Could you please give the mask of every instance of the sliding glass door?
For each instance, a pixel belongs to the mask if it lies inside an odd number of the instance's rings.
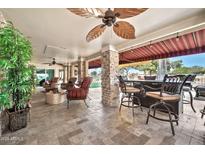
[[[54,69],[38,69],[36,70],[37,80],[37,85],[40,85],[40,81],[41,82],[48,80],[51,80],[54,76]]]

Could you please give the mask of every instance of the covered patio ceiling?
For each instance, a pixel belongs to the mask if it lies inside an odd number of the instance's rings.
[[[85,38],[88,32],[95,26],[102,23],[102,21],[94,18],[83,18],[72,13],[65,8],[60,8],[56,9],[52,8],[1,8],[0,10],[6,19],[12,21],[15,27],[19,29],[25,36],[27,36],[32,43],[33,51],[32,62],[39,64],[40,63],[51,62],[52,58],[56,58],[56,61],[60,63],[69,63],[76,62],[78,55],[85,58],[94,54],[100,51],[103,44],[109,43],[115,46],[119,51],[130,47],[138,42],[141,42],[143,37],[151,38],[150,36],[153,32],[158,33],[154,36],[161,36],[169,33],[178,31],[181,29],[204,22],[204,16],[205,8],[151,8],[139,15],[131,18],[126,19],[126,21],[131,23],[136,29],[135,36],[136,34],[136,39],[132,40],[128,40],[122,39],[116,36],[111,29],[108,28],[103,35],[90,43],[86,42]],[[157,31],[168,27],[171,26],[171,29],[165,31],[157,32]]]
[[[203,53],[205,52],[205,29],[203,29],[183,35],[179,36],[177,36],[157,42],[153,43],[151,42],[148,44],[144,46],[138,47],[133,47],[133,48],[120,53],[119,54],[119,64],[124,64],[143,61],[158,59],[187,55]],[[100,58],[95,60],[89,62],[89,68],[96,68],[101,67],[101,62]]]

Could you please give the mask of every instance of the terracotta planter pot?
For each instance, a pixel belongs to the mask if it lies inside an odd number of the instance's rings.
[[[15,112],[14,110],[7,110],[7,112],[9,116],[9,130],[11,131],[15,131],[26,127],[27,126],[27,122],[28,116],[29,108],[26,108]]]

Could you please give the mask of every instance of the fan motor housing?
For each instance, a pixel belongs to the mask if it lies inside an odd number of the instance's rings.
[[[110,27],[111,26],[116,22],[116,17],[114,12],[110,9],[108,9],[105,13],[105,15],[103,19],[102,18],[102,22],[106,25]]]

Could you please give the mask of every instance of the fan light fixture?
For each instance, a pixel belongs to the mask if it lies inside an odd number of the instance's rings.
[[[179,33],[177,31],[176,41],[179,41]]]
[[[154,47],[152,45],[152,41],[150,41],[149,49],[150,48]]]

